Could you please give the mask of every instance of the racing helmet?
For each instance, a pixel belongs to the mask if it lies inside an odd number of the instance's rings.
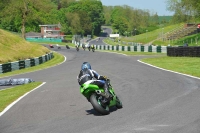
[[[81,67],[82,71],[84,69],[91,69],[91,67],[90,63],[87,62],[83,62],[82,66]]]

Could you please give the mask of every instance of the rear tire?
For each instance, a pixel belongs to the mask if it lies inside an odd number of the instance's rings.
[[[96,93],[93,93],[90,97],[90,101],[94,109],[99,113],[103,115],[108,115],[110,113],[109,110],[109,106],[108,105],[104,107],[103,108],[103,104],[102,106],[101,103],[98,99],[98,97]]]

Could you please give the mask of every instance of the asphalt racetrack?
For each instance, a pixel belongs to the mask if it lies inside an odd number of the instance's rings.
[[[74,48],[68,49],[63,47],[56,51],[62,54],[67,58],[66,62],[54,67],[34,72],[13,76],[13,78],[28,77],[38,81],[46,82],[44,85],[38,88],[23,98],[13,106],[0,117],[0,133],[200,133],[200,83],[198,79],[192,78],[174,73],[161,70],[136,61],[146,56],[127,56],[123,55],[97,51],[93,52],[87,50],[85,51],[81,49],[78,53]],[[81,65],[84,61],[91,62],[92,68],[101,74],[109,77],[116,93],[121,98],[124,107],[121,109],[112,108],[110,114],[105,116],[100,115],[93,110],[92,106],[79,91],[79,86],[77,80],[77,76],[80,70]]]

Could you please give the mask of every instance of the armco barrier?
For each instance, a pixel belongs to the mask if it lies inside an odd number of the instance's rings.
[[[2,64],[2,73],[4,73],[12,71],[11,63],[5,63],[7,64]]]
[[[53,54],[53,52],[50,53],[45,55],[43,55],[43,56],[30,59],[22,60],[9,63],[1,64],[0,65],[0,74],[3,73],[10,72],[12,71],[26,68],[38,65],[48,61],[54,57]]]
[[[13,62],[11,62],[11,67],[12,71],[17,70],[19,70],[19,62],[17,61]]]
[[[33,66],[35,66],[35,59],[30,59],[30,64],[31,68]]]
[[[28,60],[25,60],[25,67],[28,68],[26,67],[31,67],[30,59],[26,59]]]
[[[3,72],[2,68],[2,64],[0,64],[0,73],[2,73]]]
[[[24,69],[25,67],[25,61],[23,59],[22,61],[18,61],[19,63],[19,69]]]
[[[147,52],[162,53],[167,53],[167,46],[118,46],[102,45],[95,45],[95,48],[98,50],[106,50],[121,51],[125,51],[140,52]]]

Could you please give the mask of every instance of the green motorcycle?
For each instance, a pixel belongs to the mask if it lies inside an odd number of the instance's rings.
[[[123,108],[122,103],[118,97],[114,92],[113,88],[110,83],[110,80],[107,80],[108,85],[109,87],[109,91],[112,96],[112,98],[109,102],[106,98],[106,96],[103,88],[99,88],[97,85],[91,84],[84,84],[80,86],[80,91],[87,99],[92,105],[94,109],[95,110],[99,113],[103,115],[108,115],[110,112],[110,107],[112,107],[114,106],[118,108],[119,109]]]

